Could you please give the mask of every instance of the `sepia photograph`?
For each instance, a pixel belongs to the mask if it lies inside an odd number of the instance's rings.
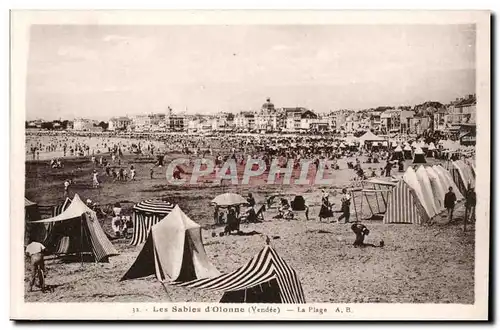
[[[393,13],[386,19],[377,12],[296,15],[243,13],[169,13],[161,23],[160,14],[135,13],[144,18],[134,23],[134,13],[90,13],[39,12],[12,12],[12,66],[18,70],[10,93],[17,93],[11,109],[13,137],[11,163],[19,180],[11,187],[12,265],[17,290],[11,292],[15,317],[45,319],[43,312],[34,312],[29,306],[67,305],[66,312],[47,311],[46,318],[106,318],[106,309],[84,316],[86,303],[123,308],[116,315],[108,310],[107,318],[231,319],[235,318],[354,319],[377,316],[377,307],[385,309],[385,319],[398,318],[396,306],[408,306],[402,317],[452,317],[469,319],[488,318],[490,134],[489,12]]]

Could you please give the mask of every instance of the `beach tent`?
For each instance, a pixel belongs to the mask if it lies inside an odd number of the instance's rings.
[[[373,143],[377,142],[377,146],[379,141],[380,142],[385,141],[385,139],[380,137],[376,135],[370,131],[368,131],[358,138],[358,142],[359,141],[361,145],[363,145],[367,142],[373,142]]]
[[[133,234],[129,245],[141,245],[146,239],[151,227],[160,221],[174,209],[174,205],[166,201],[149,199],[136,204],[133,208],[133,214],[132,218],[133,224]]]
[[[439,176],[441,176],[434,168],[429,166],[430,167],[425,167],[426,172],[427,170],[427,175],[430,181],[432,189],[434,196],[436,206],[439,212],[443,211],[445,209],[444,204],[444,200],[447,189],[443,179]]]
[[[53,226],[46,241],[48,250],[57,254],[66,254],[77,253],[81,255],[85,253],[91,253],[97,262],[103,261],[107,261],[109,256],[118,255],[117,251],[108,239],[101,226],[94,211],[89,208],[80,198],[76,193],[71,203],[62,213],[57,216],[32,222],[36,224],[43,223],[52,223]]]
[[[432,194],[431,192],[430,196],[426,188],[427,187],[422,187],[417,175],[413,168],[409,167],[403,176],[403,180],[407,183],[409,187],[413,189],[421,204],[425,210],[426,217],[429,219],[436,215],[434,203]]]
[[[426,162],[425,156],[423,150],[419,147],[418,146],[415,150],[413,158],[413,164],[425,164]]]
[[[452,162],[452,166],[450,168],[450,172],[452,176],[453,180],[457,186],[461,194],[465,195],[467,189],[469,185],[474,186],[475,179],[472,170],[468,164],[461,160],[457,160]]]
[[[162,282],[166,281],[170,282],[177,281],[181,282],[204,278],[217,276],[220,274],[209,260],[203,245],[200,225],[191,220],[177,205],[172,211],[159,222],[151,227],[151,230],[141,251],[135,261],[126,273],[122,276],[121,281],[145,277],[152,275],[156,275],[157,279]]]
[[[40,213],[37,204],[29,200],[25,196],[25,204],[24,208],[25,216],[25,244],[28,244],[32,240],[43,243],[44,238],[38,237],[37,234],[42,232],[44,225],[37,225],[30,222],[35,221],[40,219]],[[40,229],[36,227],[41,227]]]
[[[265,246],[261,251],[243,266],[231,273],[221,275],[214,278],[204,279],[183,283],[177,284],[189,288],[203,289],[210,291],[223,291],[224,293],[220,302],[223,303],[275,303],[298,304],[306,303],[301,283],[294,269],[289,266],[277,253],[271,246]]]
[[[453,180],[453,179],[450,172],[443,167],[439,165],[436,165],[432,167],[439,175],[440,173],[440,178],[445,189],[445,192],[448,192],[449,187],[452,187],[458,201],[462,200],[464,197]]]
[[[404,158],[407,160],[412,159],[412,148],[408,145],[406,145],[403,149]]]
[[[441,213],[440,204],[438,200],[437,201],[438,196],[436,196],[432,188],[432,184],[425,167],[421,165],[416,171],[417,178],[420,184],[420,186],[425,196],[430,201],[429,206],[432,207],[432,214],[435,215]]]
[[[387,209],[382,222],[386,224],[393,223],[423,224],[427,222],[429,218],[414,189],[413,189],[403,180],[399,180],[392,190],[388,199]]]
[[[417,141],[413,141],[411,145],[411,147],[415,149],[416,148],[419,146]]]

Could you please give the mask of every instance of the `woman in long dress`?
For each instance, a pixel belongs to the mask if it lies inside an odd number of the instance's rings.
[[[322,219],[327,219],[333,216],[333,214],[331,210],[331,205],[329,201],[329,195],[323,189],[322,192],[322,203],[321,208],[319,214],[319,219],[321,223]]]

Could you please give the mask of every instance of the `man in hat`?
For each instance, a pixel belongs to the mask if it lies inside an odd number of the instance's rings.
[[[351,197],[346,188],[343,188],[342,191],[343,195],[341,200],[342,204],[341,209],[342,215],[338,218],[339,223],[342,219],[345,219],[345,223],[349,223],[350,213],[350,207]]]
[[[457,199],[452,187],[449,187],[449,191],[445,194],[444,205],[447,210],[448,215],[448,219],[449,223],[451,223],[453,219],[453,213],[455,205],[455,203]]]

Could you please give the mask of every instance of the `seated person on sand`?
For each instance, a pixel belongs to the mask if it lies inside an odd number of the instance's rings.
[[[278,214],[277,218],[292,219],[294,216],[290,205],[287,199],[283,198],[281,200],[281,204],[278,210]]]
[[[225,235],[226,234],[230,234],[234,231],[240,232],[240,220],[237,215],[234,207],[229,207],[228,211],[227,220],[227,224],[224,230]]]
[[[123,225],[122,220],[120,216],[116,216],[112,218],[112,230],[115,234],[116,239],[117,238],[120,238],[122,234]]]

